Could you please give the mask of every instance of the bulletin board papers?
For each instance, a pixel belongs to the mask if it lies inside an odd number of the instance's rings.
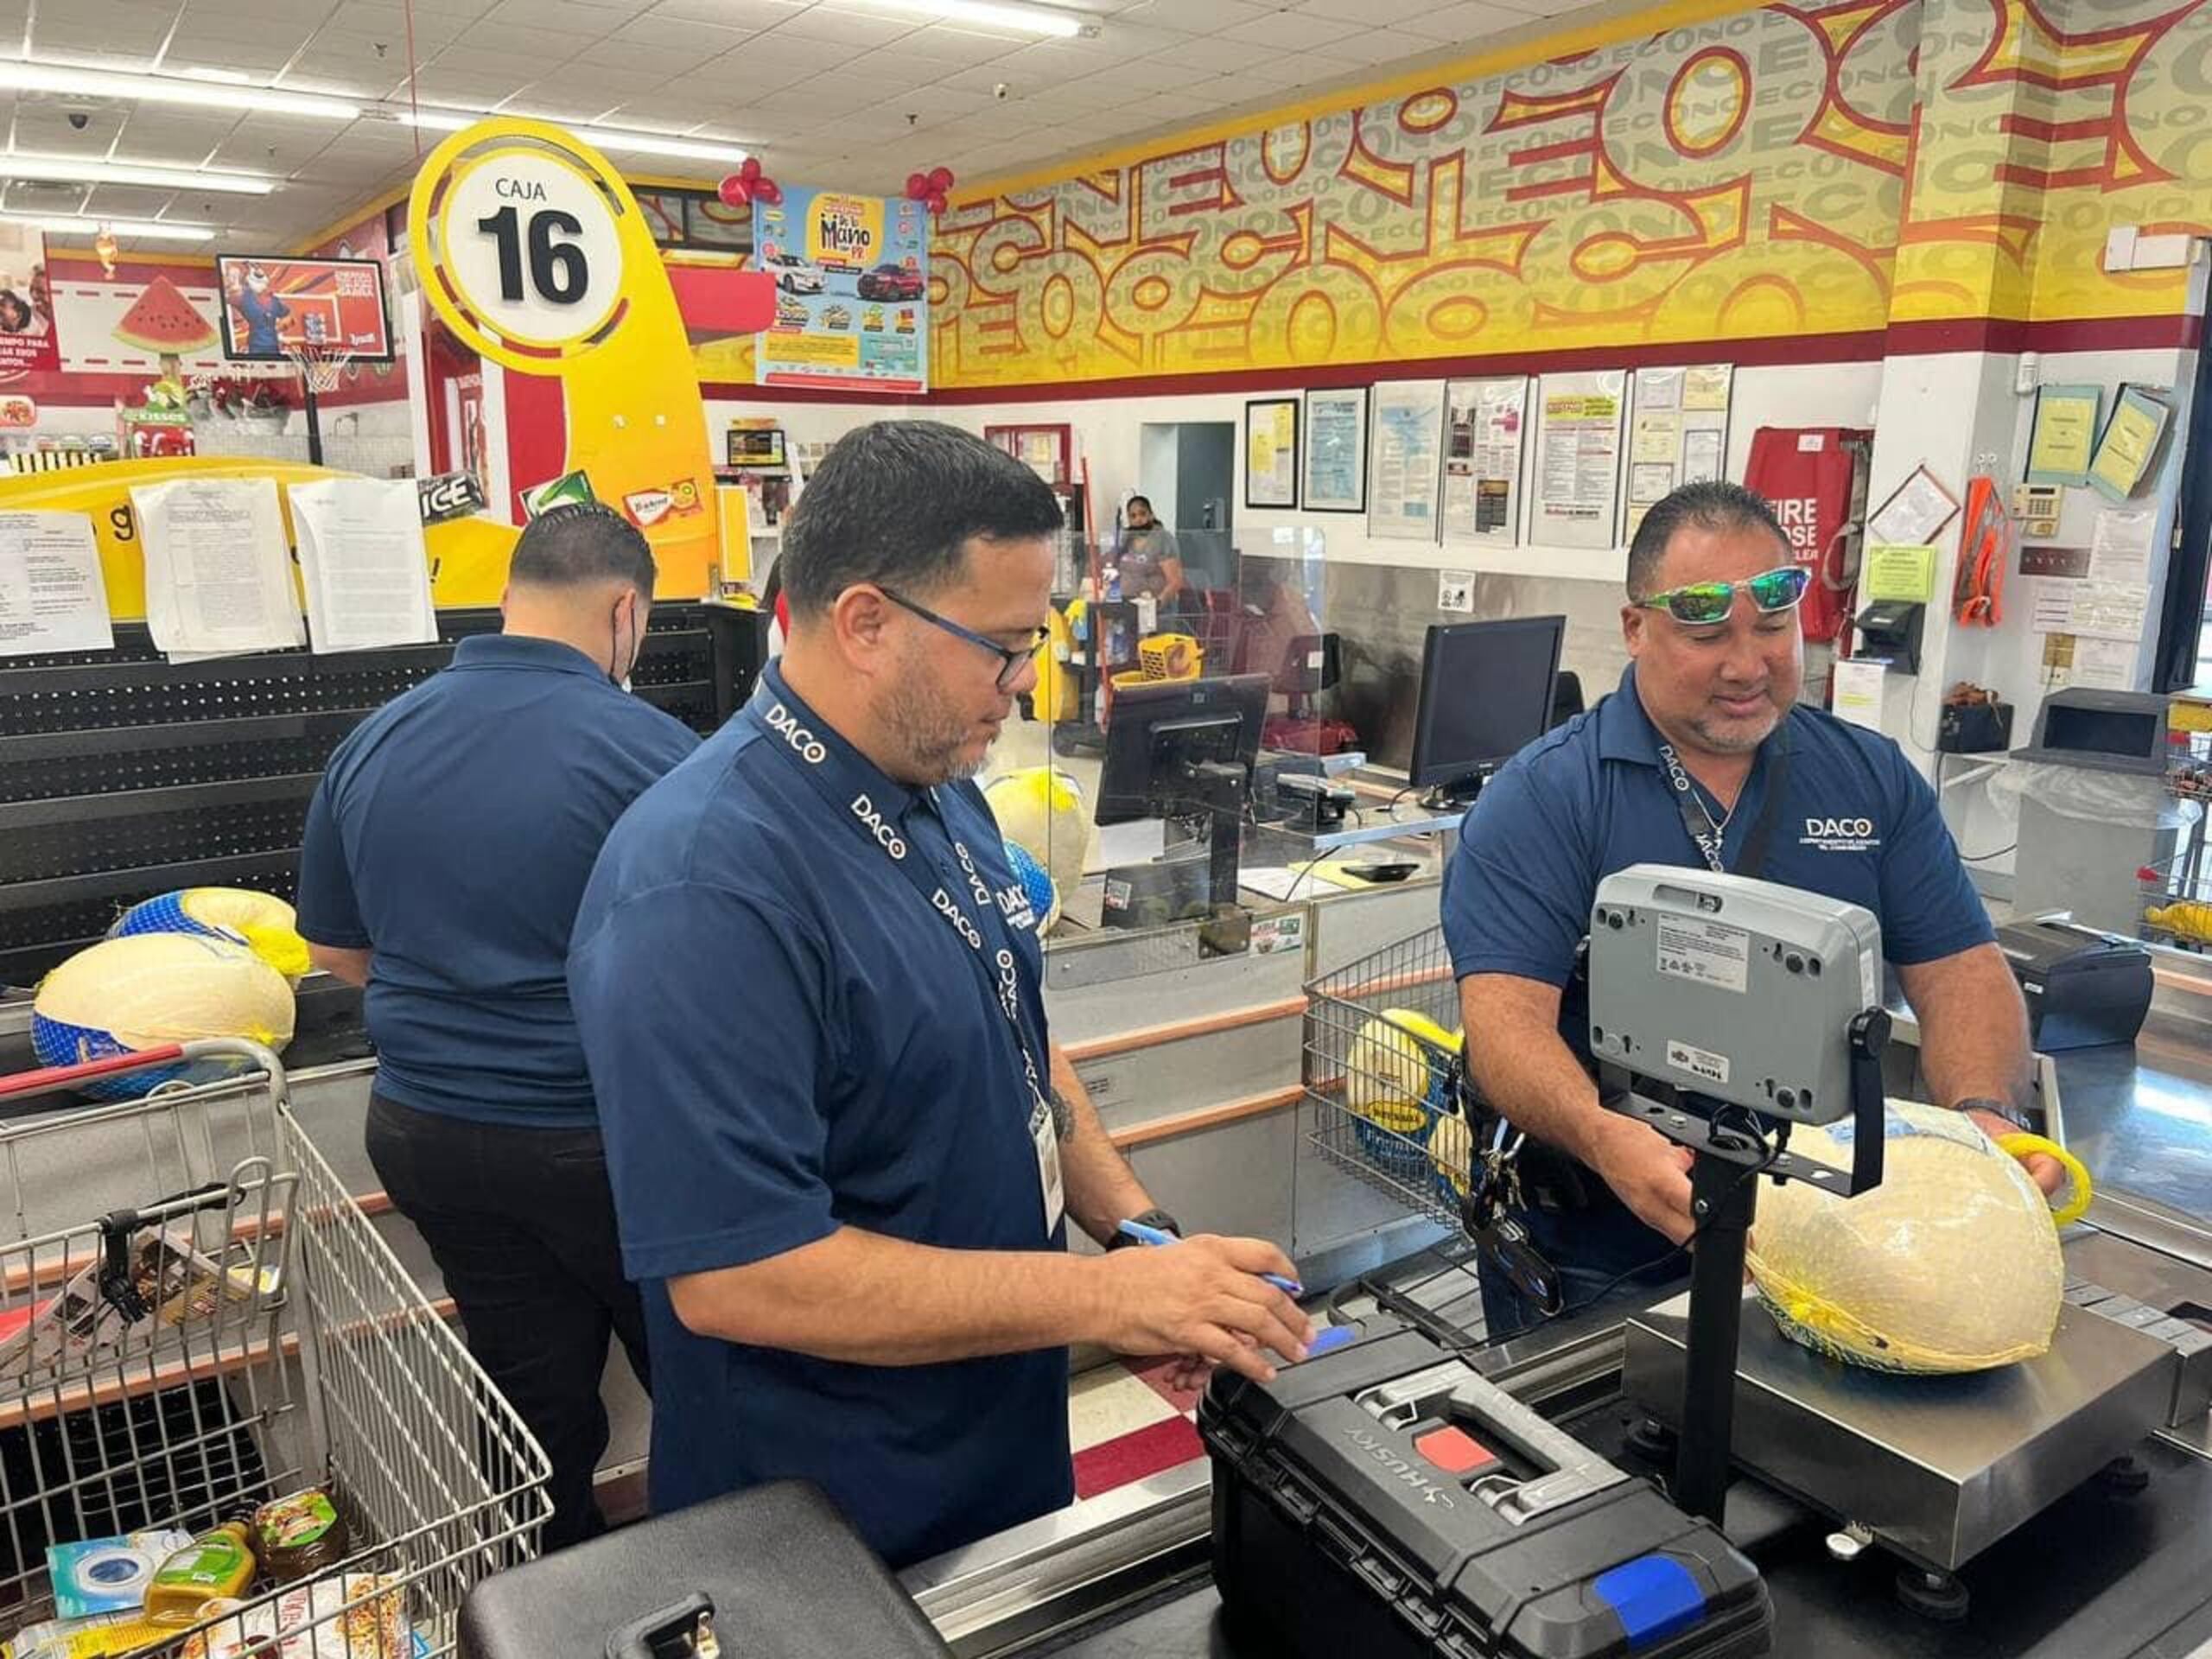
[[[1882,728],[1886,688],[1887,664],[1878,659],[1840,659],[1833,664],[1832,712],[1837,719],[1878,732]]]
[[[1636,371],[1631,416],[1625,537],[1631,540],[1649,509],[1681,485],[1721,477],[1732,384],[1732,365],[1719,364],[1685,368],[1647,368]]]
[[[2138,586],[2061,578],[2036,578],[2029,624],[2031,631],[2045,634],[2065,633],[2112,640],[2138,641],[2141,638],[2147,615],[2148,590]]]
[[[2088,483],[2102,402],[2102,390],[2094,385],[2049,385],[2037,390],[2026,477],[2030,482],[2079,486]]]
[[[1529,380],[1525,375],[1501,378],[1452,382],[1446,386],[1446,438],[1441,524],[1446,542],[1477,541],[1508,546],[1517,543],[1522,493],[1522,473]]]
[[[438,637],[420,513],[412,481],[335,477],[290,487],[289,497],[297,537],[312,647],[318,654],[435,642]]]
[[[1870,601],[1897,601],[1923,603],[1932,601],[1938,550],[1929,544],[1912,546],[1876,545],[1866,550],[1863,581],[1866,598]]]
[[[2171,415],[2170,404],[2137,387],[2125,385],[2099,439],[2090,467],[2088,482],[2110,499],[2124,502],[2134,494],[2149,470]]]
[[[1935,480],[1923,465],[1916,468],[1866,521],[1866,533],[1868,543],[1892,545],[1914,545],[1929,543],[1959,511],[1958,502]]]
[[[1540,379],[1535,505],[1530,538],[1540,544],[1593,550],[1615,547],[1627,375],[1623,370],[1545,375]]]
[[[55,512],[0,512],[0,657],[111,650],[113,639],[98,547],[92,520],[84,513]]]
[[[1378,384],[1373,392],[1373,434],[1370,448],[1370,499],[1368,527],[1370,537],[1437,541],[1446,391],[1443,382]]]
[[[304,629],[293,580],[276,483],[270,479],[178,479],[130,490],[145,556],[147,623],[156,646],[178,661],[296,646],[304,643]]]

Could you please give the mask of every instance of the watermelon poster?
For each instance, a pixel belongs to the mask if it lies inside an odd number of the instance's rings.
[[[47,271],[43,234],[35,227],[24,223],[0,221],[0,375],[59,370],[60,359]]]

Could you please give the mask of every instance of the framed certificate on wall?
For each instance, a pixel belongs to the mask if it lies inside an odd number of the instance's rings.
[[[1366,510],[1367,423],[1369,392],[1364,387],[1306,392],[1304,447],[1301,468],[1300,505],[1304,511],[1363,513]]]

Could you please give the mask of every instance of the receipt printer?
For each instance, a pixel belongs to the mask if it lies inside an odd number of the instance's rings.
[[[2020,982],[2029,1010],[2033,1047],[2045,1052],[2133,1040],[2146,1016],[2154,988],[2151,954],[2139,944],[2067,921],[2030,921],[2000,927],[1997,939]]]

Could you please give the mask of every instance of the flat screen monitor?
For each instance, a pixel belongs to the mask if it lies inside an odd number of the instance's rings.
[[[1114,692],[1095,819],[1105,826],[1160,815],[1176,780],[1159,775],[1176,763],[1233,760],[1249,771],[1257,759],[1267,709],[1269,681],[1266,675],[1142,683]]]
[[[1432,800],[1444,802],[1471,796],[1484,776],[1548,729],[1566,619],[1554,615],[1431,626],[1426,638],[1410,773],[1411,785],[1428,790]]]

